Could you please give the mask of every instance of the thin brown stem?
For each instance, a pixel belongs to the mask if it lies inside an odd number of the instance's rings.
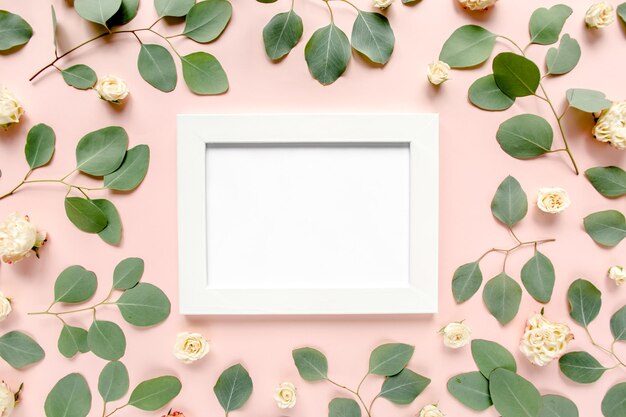
[[[616,341],[612,342],[610,349],[608,349],[599,344],[595,341],[588,328],[589,327],[585,327],[585,330],[590,341],[593,346],[599,349],[605,353],[609,355],[615,360],[617,361],[617,365],[609,369],[613,369],[617,367],[621,366],[626,368],[626,363],[622,360],[619,357],[615,352],[614,348]]]
[[[358,391],[353,390],[345,386],[339,384],[327,378],[327,381],[334,385],[351,393],[356,396],[359,401],[365,410],[368,417],[371,417],[371,413],[369,407],[368,409],[367,405]]]

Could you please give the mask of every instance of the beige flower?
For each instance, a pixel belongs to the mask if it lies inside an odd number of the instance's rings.
[[[556,214],[561,212],[570,206],[571,202],[567,191],[559,187],[545,187],[538,190],[537,201],[537,205],[540,210],[547,213]]]
[[[599,141],[609,143],[618,149],[622,150],[626,149],[626,101],[613,103],[609,109],[602,111],[593,130],[594,137]]]
[[[394,0],[373,0],[373,6],[379,9],[383,10],[387,8],[392,4]]]
[[[616,265],[611,267],[608,271],[608,277],[615,282],[615,283],[618,287],[626,282],[626,269],[622,266]]]
[[[174,356],[186,364],[194,362],[204,357],[209,352],[210,348],[208,341],[199,333],[182,332],[177,335],[176,342],[174,348]]]
[[[10,90],[9,90],[4,86],[0,85],[0,127],[5,128],[13,124],[18,123],[24,111],[22,107]]]
[[[473,11],[484,10],[495,5],[498,0],[459,0],[459,3],[465,8]]]
[[[419,417],[443,417],[444,415],[442,411],[440,410],[436,404],[429,404],[431,405],[427,405],[421,409],[419,413]]]
[[[532,364],[540,366],[544,366],[552,361],[561,357],[565,350],[568,344],[574,337],[567,325],[559,323],[551,322],[545,318],[542,314],[536,314],[528,319],[524,334],[520,344],[520,349]]]
[[[434,85],[439,85],[449,79],[450,66],[446,63],[442,61],[437,61],[428,65],[427,70],[427,76],[430,83]]]
[[[462,347],[466,345],[470,342],[471,330],[468,326],[461,322],[451,322],[439,331],[443,336],[443,341],[445,346],[455,349]]]
[[[274,398],[279,409],[290,409],[294,407],[296,403],[296,388],[293,384],[288,382],[284,382],[279,385],[276,389],[274,394]]]
[[[593,28],[603,28],[613,23],[615,19],[614,14],[614,7],[604,0],[591,6],[586,13],[585,17],[585,21],[588,27]]]
[[[22,216],[15,212],[10,214],[6,220],[0,226],[0,259],[4,262],[9,264],[20,261],[34,253],[39,256],[38,252],[40,247],[46,242],[46,232],[38,231],[35,225],[31,222],[28,216]]]
[[[98,80],[94,88],[99,95],[101,99],[114,103],[119,103],[127,97],[129,93],[127,85],[121,78],[112,75],[108,75],[98,79]]]
[[[12,311],[12,309],[11,300],[5,296],[1,291],[0,294],[0,321],[4,321],[9,315]]]
[[[5,382],[0,382],[0,417],[9,417],[13,411],[15,407],[16,403],[16,394],[8,386]]]

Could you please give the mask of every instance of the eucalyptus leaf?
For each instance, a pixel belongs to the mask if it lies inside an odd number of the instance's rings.
[[[597,243],[604,246],[611,247],[618,245],[626,236],[626,218],[622,213],[616,210],[608,210],[594,213],[593,213],[584,218],[584,226],[586,231],[593,240]]]
[[[581,351],[579,352],[568,352],[559,359],[559,366],[562,373],[572,381],[583,384],[588,384],[597,381],[608,369],[600,364],[593,356],[586,352]]]
[[[20,369],[37,362],[41,361],[44,357],[45,353],[38,343],[29,336],[22,332],[18,331],[11,331],[0,337],[0,357],[6,361],[10,366],[16,369]]]
[[[17,46],[24,45],[29,41],[33,34],[33,28],[23,18],[16,14],[14,14],[5,10],[0,10],[0,51],[6,51]]]
[[[169,51],[163,46],[156,44],[142,44],[138,58],[138,69],[140,74],[144,80],[157,89],[164,92],[169,92],[175,89],[177,82],[177,73],[174,61]]]
[[[266,54],[271,60],[278,60],[284,57],[292,50],[302,37],[303,31],[303,25],[301,17],[292,9],[287,12],[279,13],[273,17],[263,30],[263,37]]]
[[[508,109],[514,104],[515,100],[502,92],[496,83],[493,74],[489,74],[476,80],[471,86],[469,90],[468,95],[470,102],[479,108],[490,111],[500,111]]]
[[[89,329],[87,338],[89,350],[99,357],[106,360],[112,361],[120,359],[124,355],[126,348],[126,340],[122,329],[116,324],[110,321],[94,320]]]
[[[517,367],[515,359],[509,351],[498,343],[486,340],[476,339],[471,342],[471,350],[473,358],[479,370],[484,377],[488,379],[494,370],[500,368],[507,369],[513,372],[517,372]]]
[[[98,233],[99,237],[108,244],[113,245],[117,245],[120,243],[122,230],[121,220],[118,212],[113,203],[105,199],[98,199],[94,200],[90,200],[105,214],[107,221],[107,226]]]
[[[74,7],[77,13],[86,20],[105,26],[107,25],[107,20],[114,16],[117,11],[119,10],[123,0],[74,0]]]
[[[360,407],[356,401],[352,399],[342,398],[334,398],[329,404],[329,408],[328,417],[361,417],[361,411]]]
[[[232,4],[227,0],[204,0],[194,5],[189,12],[186,19],[186,24],[183,33],[185,36],[199,43],[208,43],[219,37],[226,27],[232,16]]]
[[[182,389],[182,385],[179,379],[173,376],[162,376],[141,382],[132,392],[128,404],[129,405],[145,411],[155,411],[163,407],[176,397]]]
[[[55,5],[51,5],[51,16],[52,20],[53,36],[53,44],[55,51],[55,55],[57,55],[58,47],[58,26],[56,12],[54,6]]]
[[[612,104],[612,102],[606,98],[605,94],[599,91],[594,90],[573,88],[566,91],[566,97],[570,106],[579,110],[589,113],[596,113],[609,108]]]
[[[413,355],[415,349],[414,346],[400,343],[390,343],[379,346],[372,351],[369,361],[369,374],[385,376],[392,376],[397,374],[404,369]]]
[[[327,379],[328,367],[327,359],[323,353],[313,348],[307,347],[293,350],[292,355],[295,364],[301,377],[307,381],[318,381]]]
[[[539,8],[532,13],[529,26],[531,39],[531,43],[546,45],[552,44],[558,41],[562,29],[566,21],[573,12],[571,8],[562,4],[553,5],[550,9],[544,8]]]
[[[539,302],[546,304],[551,300],[555,282],[555,272],[554,267],[550,259],[539,251],[535,251],[533,256],[523,267],[521,271],[521,279],[524,286],[530,295]]]
[[[466,25],[457,29],[445,42],[440,53],[439,60],[446,62],[452,68],[464,68],[478,65],[486,61],[491,54],[494,48],[496,40],[496,35],[480,26],[474,25]]]
[[[591,322],[597,317],[600,311],[602,303],[601,296],[601,292],[589,281],[582,279],[578,279],[571,284],[567,293],[567,297],[570,308],[570,317],[583,327],[588,327]]]
[[[159,17],[182,17],[186,15],[190,10],[195,3],[195,0],[154,0],[154,5],[156,10]]]
[[[626,3],[621,3],[617,8],[617,13],[620,18],[625,25],[626,23]]]
[[[589,169],[585,172],[586,176],[596,190],[605,197],[611,198],[626,195],[626,171],[619,167],[613,166],[609,166],[605,167],[597,167]]]
[[[553,139],[553,131],[551,125],[543,118],[539,116],[531,114],[521,114],[513,117],[501,124],[496,135],[497,140],[503,150],[512,157],[520,159],[528,159],[543,155],[551,150]]]
[[[78,352],[85,353],[89,351],[87,340],[87,336],[88,332],[84,329],[79,327],[71,326],[64,324],[58,339],[58,350],[65,358],[71,358],[77,354]]]
[[[535,94],[540,82],[540,71],[536,64],[524,56],[508,52],[497,54],[493,61],[493,72],[496,84],[502,91],[502,92],[510,97],[523,97]]]
[[[479,372],[471,372],[454,376],[447,382],[447,388],[450,394],[465,406],[477,411],[482,411],[487,409],[492,406],[491,396],[489,390],[489,381]]]
[[[500,221],[507,226],[512,227],[526,216],[528,208],[528,201],[526,195],[518,181],[513,176],[507,176],[499,186],[495,194],[491,203],[491,210],[493,215]]]
[[[181,57],[183,76],[186,83],[190,90],[197,94],[206,95],[212,95],[224,93],[228,90],[229,84],[227,76],[219,61],[211,54],[204,52],[196,52]]]
[[[485,304],[492,315],[503,325],[507,324],[516,316],[520,306],[522,293],[521,288],[518,283],[505,273],[502,273],[487,282],[483,291],[483,299]]]
[[[346,70],[351,54],[351,49],[349,40],[343,31],[333,23],[329,25],[321,28],[315,31],[305,47],[305,58],[310,72],[314,78],[324,85],[330,84],[337,80]]]
[[[509,370],[500,368],[493,371],[490,376],[489,383],[491,398],[496,409],[502,416],[509,417],[525,417],[538,416],[542,405],[542,399],[539,392],[529,381]]]
[[[224,371],[220,376],[214,387],[214,392],[220,404],[227,415],[232,411],[243,407],[250,397],[253,389],[253,383],[247,371],[241,364],[237,364]]]
[[[46,417],[86,417],[89,413],[91,409],[92,396],[87,382],[83,376],[77,373],[73,373],[66,376],[57,382],[48,395],[45,401],[44,408]]]
[[[109,189],[121,191],[129,191],[134,189],[142,182],[146,175],[148,170],[150,157],[150,151],[148,145],[138,145],[128,150],[120,167],[116,171],[104,176],[104,186]]]
[[[81,303],[91,298],[94,294],[97,288],[97,279],[95,273],[87,270],[83,267],[79,265],[75,265],[67,268],[60,273],[56,280],[54,288],[54,302],[73,303]]]
[[[352,47],[375,63],[382,64],[386,64],[389,60],[394,49],[395,40],[395,36],[387,18],[381,14],[357,10],[357,16],[352,29],[351,40]]]
[[[135,287],[140,280],[144,272],[144,261],[140,258],[127,258],[118,263],[114,270],[113,279],[113,288],[121,290],[126,290]]]
[[[604,397],[601,404],[601,409],[604,417],[626,417],[626,408],[625,404],[626,392],[626,383],[620,383],[610,388]]]
[[[565,34],[561,40],[558,48],[550,48],[547,53],[546,58],[546,62],[549,74],[556,75],[566,74],[575,68],[579,61],[581,56],[581,49],[578,41]]]
[[[77,197],[67,197],[65,200],[65,209],[68,219],[80,230],[89,233],[99,233],[107,226],[108,222],[105,213],[95,204],[90,200]]]
[[[148,283],[139,283],[134,287],[125,291],[116,302],[123,318],[129,323],[133,325],[143,327],[155,325],[163,321],[169,316],[171,308],[170,302],[166,295],[157,287]]]
[[[579,412],[576,404],[567,398],[559,395],[544,395],[542,398],[542,407],[538,417],[579,417]]]
[[[617,341],[622,341],[626,340],[626,306],[624,306],[611,316],[610,323],[611,332],[616,342]]]
[[[78,143],[76,149],[76,153],[77,169],[87,174],[94,176],[103,176],[111,173],[119,168],[125,156],[128,145],[128,136],[126,132],[122,127],[116,126],[111,126],[91,132],[84,136]]]
[[[97,81],[97,76],[94,70],[86,65],[81,64],[77,64],[61,71],[62,76],[67,85],[83,90],[94,88],[93,87]]]
[[[99,376],[98,383],[98,390],[102,398],[105,403],[121,399],[127,392],[129,388],[129,376],[128,371],[124,364],[118,361],[111,361],[105,365]]]
[[[127,24],[135,18],[137,14],[139,5],[139,0],[122,0],[121,6],[118,10],[107,22],[107,27],[119,26]]]
[[[51,160],[55,150],[55,134],[53,130],[50,126],[43,124],[37,124],[30,129],[27,135],[25,150],[25,156],[29,166],[32,170],[47,165]]]
[[[430,384],[431,380],[412,371],[405,368],[398,374],[386,378],[383,384],[380,392],[378,396],[386,399],[395,404],[402,405],[407,405],[413,402],[426,388]]]
[[[455,272],[452,281],[452,290],[454,298],[457,303],[462,303],[470,299],[479,289],[483,280],[483,276],[478,262],[472,262],[460,266]]]

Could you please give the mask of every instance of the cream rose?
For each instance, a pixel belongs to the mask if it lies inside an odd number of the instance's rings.
[[[440,410],[436,404],[431,404],[422,408],[419,413],[419,417],[443,417],[444,415],[442,411]]]
[[[439,85],[448,80],[451,67],[448,64],[442,61],[437,61],[428,65],[427,70],[427,76],[430,83],[434,85]]]
[[[471,329],[466,325],[461,322],[451,322],[439,331],[443,336],[443,341],[445,346],[455,349],[462,347],[466,345],[470,342],[471,333]]]
[[[209,352],[210,348],[208,341],[199,333],[182,332],[177,335],[176,342],[174,348],[174,356],[186,364],[194,362],[204,357]]]
[[[622,266],[621,266],[616,265],[611,267],[608,271],[608,277],[615,282],[615,283],[618,287],[626,282],[626,269]]]
[[[392,4],[394,0],[373,0],[373,6],[377,8],[382,10],[387,8]]]
[[[127,85],[121,78],[111,75],[99,78],[94,88],[99,95],[101,99],[115,103],[119,103],[127,97],[129,93]]]
[[[20,261],[34,253],[39,257],[39,249],[46,241],[46,232],[38,231],[35,225],[31,222],[28,216],[22,216],[17,213],[11,213],[7,218],[0,226],[0,259],[4,262],[9,264]]]
[[[545,318],[542,314],[536,314],[528,319],[524,334],[520,344],[520,350],[528,359],[533,364],[540,366],[544,366],[552,361],[561,357],[565,350],[568,344],[574,337],[568,326],[564,324],[551,322]]]
[[[559,187],[545,187],[538,190],[537,201],[537,205],[540,210],[547,213],[556,214],[561,212],[570,206],[571,202],[567,191]]]
[[[603,28],[613,23],[615,19],[614,14],[614,7],[605,1],[603,1],[592,5],[587,11],[585,17],[585,21],[588,27],[593,28]]]
[[[4,86],[0,85],[0,127],[5,128],[11,125],[19,122],[24,111],[22,107],[10,90],[9,90]]]
[[[15,407],[16,403],[16,394],[8,386],[5,382],[0,382],[0,417],[9,417],[13,411]]]
[[[5,296],[1,291],[0,294],[0,321],[4,321],[9,315],[12,311],[12,307],[10,299]]]
[[[485,10],[495,5],[498,0],[458,0],[461,6],[472,11]]]
[[[276,389],[274,394],[274,398],[279,409],[290,409],[294,407],[296,403],[296,388],[293,384],[288,382],[284,382],[279,385]]]
[[[609,143],[618,149],[622,150],[626,149],[626,101],[612,103],[614,104],[608,109],[603,111],[600,115],[593,130],[594,137],[599,141]]]

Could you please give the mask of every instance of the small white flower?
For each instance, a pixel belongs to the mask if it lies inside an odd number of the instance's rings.
[[[46,232],[38,231],[35,225],[31,222],[28,216],[22,216],[15,212],[10,214],[4,222],[0,226],[0,259],[4,262],[9,264],[20,261],[34,253],[38,256],[39,249],[46,241]]]
[[[387,8],[392,4],[394,0],[373,0],[373,6],[379,9],[383,10]]]
[[[430,83],[434,85],[439,85],[448,80],[451,67],[446,63],[442,61],[437,61],[428,65],[427,70],[427,76]]]
[[[614,7],[604,0],[591,6],[586,13],[585,17],[585,21],[588,27],[593,28],[603,28],[613,23],[615,19],[614,14]]]
[[[618,287],[626,282],[626,269],[622,266],[616,265],[611,267],[608,271],[608,275],[609,279],[613,280]]]
[[[613,103],[609,109],[602,111],[593,130],[593,134],[596,139],[601,142],[609,143],[616,148],[620,150],[626,149],[626,101]]]
[[[12,391],[5,382],[0,382],[0,417],[9,417],[13,411],[15,407],[17,394]]]
[[[431,405],[427,405],[421,409],[419,413],[419,417],[443,417],[444,415],[442,411],[440,410],[436,404],[429,404]]]
[[[471,334],[471,330],[468,326],[461,322],[451,322],[439,331],[443,336],[444,345],[450,348],[457,349],[466,345],[470,342]]]
[[[474,11],[485,10],[490,7],[494,6],[498,0],[459,0],[459,3],[465,8]]]
[[[296,403],[296,388],[293,384],[288,382],[284,382],[279,385],[276,389],[274,394],[274,398],[279,409],[290,409],[294,407]]]
[[[114,103],[119,103],[127,97],[129,93],[127,85],[121,78],[112,75],[108,75],[98,79],[98,80],[94,88],[99,95],[101,99]]]
[[[571,201],[567,191],[559,187],[545,187],[538,190],[537,201],[537,205],[540,210],[547,213],[556,214],[562,212],[571,205]]]
[[[1,291],[0,294],[0,322],[5,320],[9,315],[12,311],[12,307],[10,299],[5,296]]]
[[[174,350],[174,356],[178,359],[187,364],[194,362],[204,357],[209,352],[210,348],[208,341],[199,333],[182,332],[177,335]]]
[[[574,337],[567,325],[559,323],[551,322],[545,318],[542,314],[536,314],[528,319],[524,334],[520,344],[520,350],[528,359],[533,364],[539,366],[544,366],[552,361],[561,357],[566,349],[568,344]]]
[[[21,105],[9,89],[4,86],[0,85],[0,127],[5,128],[11,125],[19,122],[24,111]]]

